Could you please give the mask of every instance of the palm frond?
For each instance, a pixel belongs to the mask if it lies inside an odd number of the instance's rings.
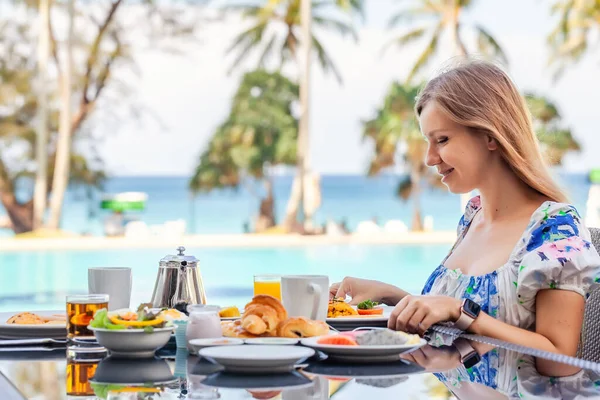
[[[436,28],[431,36],[429,43],[421,54],[412,68],[406,80],[407,85],[408,83],[409,85],[414,78],[423,68],[430,60],[436,51],[440,35],[443,29],[443,25],[439,24]]]
[[[399,12],[391,17],[387,24],[388,29],[394,28],[401,23],[408,23],[412,22],[417,19],[439,18],[439,14],[435,11],[422,7],[412,8],[403,10]]]
[[[356,31],[352,25],[345,22],[329,18],[318,16],[313,16],[313,23],[318,26],[322,28],[328,29],[337,32],[343,36],[350,35],[356,41],[358,40],[358,36]]]
[[[477,37],[478,48],[480,52],[487,55],[499,58],[503,64],[507,65],[508,61],[507,57],[504,51],[500,45],[496,40],[484,27],[480,25],[476,25]]]
[[[331,71],[340,85],[343,81],[341,75],[338,70],[334,63],[331,59],[322,45],[315,35],[312,35],[312,44],[317,54],[320,64],[322,68],[325,72]]]
[[[273,49],[277,39],[277,36],[273,34],[271,38],[267,43],[260,57],[258,62],[259,68],[265,67],[264,66],[266,61],[273,51]]]
[[[407,45],[423,37],[427,31],[427,27],[420,27],[412,30],[400,36],[389,41],[383,47],[381,51],[382,54],[386,52],[389,47],[393,45],[402,46]]]

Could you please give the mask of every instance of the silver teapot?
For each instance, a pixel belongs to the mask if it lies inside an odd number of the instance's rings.
[[[185,248],[181,246],[177,248],[178,255],[168,255],[160,260],[158,273],[151,301],[153,307],[160,308],[176,308],[182,311],[186,310],[187,305],[194,304],[206,304],[206,297],[202,279],[198,265],[198,260],[193,256],[184,254]]]

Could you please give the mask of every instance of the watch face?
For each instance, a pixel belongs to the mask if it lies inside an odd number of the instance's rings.
[[[463,364],[467,370],[468,369],[471,368],[481,361],[481,357],[478,353],[474,352],[473,353],[468,355],[463,361]]]
[[[481,310],[481,306],[478,304],[472,301],[473,300],[466,299],[463,305],[463,309],[465,313],[469,315],[470,317],[475,318],[478,316]]]

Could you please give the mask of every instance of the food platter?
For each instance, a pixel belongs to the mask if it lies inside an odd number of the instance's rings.
[[[319,343],[320,337],[314,337],[300,340],[302,345],[324,353],[330,358],[340,361],[347,362],[366,363],[381,362],[398,361],[401,354],[413,351],[427,344],[426,339],[421,339],[415,343],[410,343],[394,345],[377,345],[361,346],[351,345],[325,344]]]
[[[333,317],[329,317],[325,320],[329,325],[339,330],[344,331],[351,330],[360,327],[386,327],[389,318],[394,307],[390,306],[379,306],[383,309],[383,313],[379,315],[353,315]],[[356,306],[352,307],[356,310]]]
[[[52,323],[38,324],[12,324],[6,322],[13,316],[22,312],[2,312],[0,315],[0,339],[14,339],[37,338],[41,338],[62,339],[66,338],[67,333],[66,328],[66,321],[56,321]],[[41,311],[31,311],[41,317],[46,317],[51,318],[59,316],[65,317],[65,310],[45,310]]]

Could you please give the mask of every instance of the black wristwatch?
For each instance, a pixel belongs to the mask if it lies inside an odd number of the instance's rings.
[[[457,338],[453,343],[453,345],[458,351],[460,355],[460,361],[467,369],[471,368],[481,361],[481,357],[473,347],[468,340],[459,338]]]
[[[458,319],[454,324],[455,327],[463,331],[467,330],[478,316],[481,310],[481,306],[473,301],[469,299],[464,299],[460,311],[460,315]]]

